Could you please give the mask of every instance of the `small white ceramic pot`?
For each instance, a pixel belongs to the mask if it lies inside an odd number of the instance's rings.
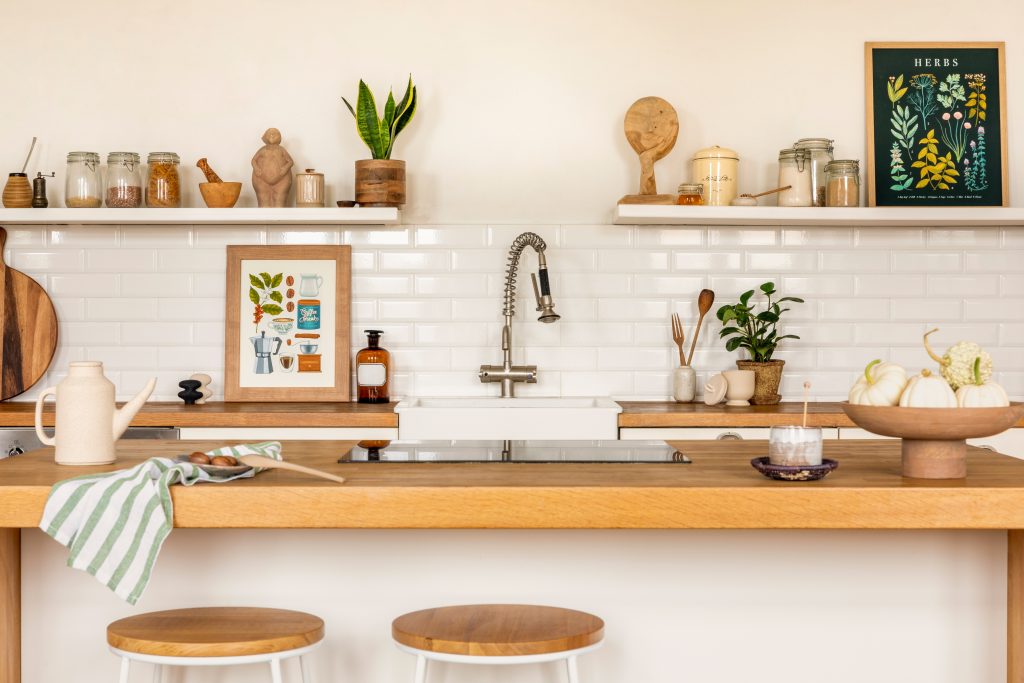
[[[689,366],[682,366],[675,369],[673,373],[673,396],[676,402],[690,402],[694,400],[696,393],[696,374],[693,368]]]
[[[728,385],[726,396],[727,400],[726,406],[741,407],[750,405],[750,399],[754,396],[755,384],[755,373],[751,370],[727,370],[722,373],[726,378]]]

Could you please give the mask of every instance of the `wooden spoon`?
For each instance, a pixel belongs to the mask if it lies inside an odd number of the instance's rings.
[[[699,295],[698,302],[699,317],[695,332],[692,338],[688,358],[686,364],[688,365],[692,364],[695,347],[701,328],[704,317],[710,311],[715,299],[715,295],[713,291],[708,289],[702,289]]]
[[[345,479],[341,477],[312,468],[307,467],[284,461],[279,461],[268,457],[252,454],[235,456],[240,463],[254,467],[268,469],[277,469],[290,470],[333,481],[337,483],[344,483]]]

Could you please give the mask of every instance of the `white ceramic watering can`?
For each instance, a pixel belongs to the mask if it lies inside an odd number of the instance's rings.
[[[37,398],[35,414],[35,430],[40,440],[46,445],[55,446],[55,461],[63,465],[96,465],[113,463],[116,459],[115,444],[155,388],[156,378],[151,379],[143,390],[118,410],[115,405],[115,386],[104,376],[102,363],[97,361],[70,362],[68,375],[55,387],[47,388]],[[56,395],[56,413],[54,438],[48,437],[43,430],[42,414],[45,398],[49,395]]]

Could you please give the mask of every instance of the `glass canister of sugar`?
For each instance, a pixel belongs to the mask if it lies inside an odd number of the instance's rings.
[[[783,190],[778,193],[778,205],[789,207],[809,207],[813,205],[813,194],[811,180],[809,157],[809,152],[790,148],[779,151],[779,158],[778,187],[785,187],[789,185],[789,189]]]
[[[692,182],[703,185],[703,204],[711,206],[728,206],[737,194],[738,182],[738,154],[733,150],[717,146],[713,146],[695,152],[692,159],[691,174]]]
[[[807,151],[809,155],[809,163],[812,192],[812,206],[827,206],[826,191],[826,167],[833,159],[833,140],[826,138],[801,138],[793,145],[794,149]]]
[[[859,160],[836,160],[826,165],[826,207],[859,207],[860,196]]]

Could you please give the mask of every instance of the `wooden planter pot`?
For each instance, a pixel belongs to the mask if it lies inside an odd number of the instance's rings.
[[[781,401],[779,390],[785,360],[774,360],[766,362],[757,362],[746,360],[740,360],[735,362],[740,370],[752,370],[755,374],[755,393],[750,402],[755,405],[774,405]]]
[[[406,203],[406,163],[401,160],[369,159],[355,161],[355,202],[361,206],[372,207],[400,207]]]

